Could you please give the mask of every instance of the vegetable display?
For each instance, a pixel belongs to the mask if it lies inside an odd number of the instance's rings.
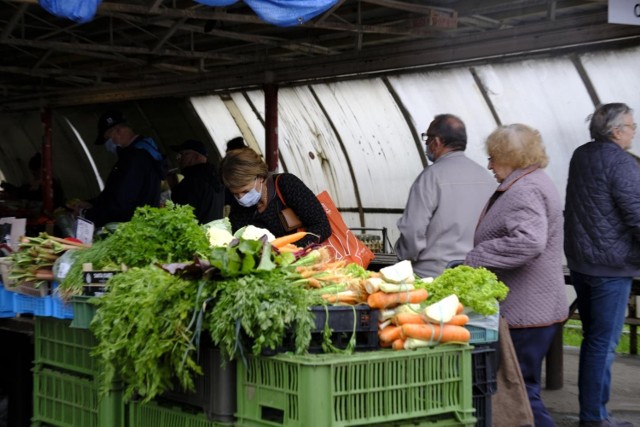
[[[248,356],[279,349],[287,335],[294,336],[294,352],[299,355],[308,351],[313,332],[322,336],[321,347],[326,352],[351,352],[355,349],[357,324],[354,307],[353,333],[345,349],[333,346],[328,304],[368,304],[371,309],[380,309],[379,341],[381,346],[400,350],[451,342],[469,342],[469,333],[464,327],[469,318],[461,312],[462,304],[484,314],[495,308],[496,300],[506,297],[506,288],[488,270],[459,267],[448,271],[430,283],[415,276],[409,261],[402,261],[377,273],[367,271],[358,264],[335,260],[328,249],[314,244],[300,249],[293,243],[307,234],[302,232],[276,239],[266,230],[248,225],[232,233],[228,218],[199,226],[191,208],[169,203],[166,208],[138,208],[130,222],[119,225],[112,234],[75,254],[71,268],[61,284],[63,295],[73,295],[83,291],[82,264],[92,263],[94,269],[123,270],[108,280],[105,295],[91,300],[98,308],[90,327],[99,341],[92,354],[101,361],[100,388],[105,393],[116,378],[125,381],[125,399],[138,395],[147,401],[172,388],[177,381],[184,390],[194,390],[194,376],[202,373],[196,359],[202,334],[208,334],[226,360],[242,360]],[[321,305],[326,308],[325,325],[317,331],[312,307]]]
[[[209,238],[194,216],[192,207],[177,205],[168,202],[166,208],[139,207],[135,212],[130,222],[120,224],[113,233],[103,240],[96,242],[82,254],[78,254],[77,259],[60,285],[62,295],[66,296],[81,293],[83,284],[82,267],[83,263],[91,263],[96,270],[119,270],[122,264],[128,267],[142,267],[155,263],[165,263],[190,261],[199,254],[206,253],[209,249]]]
[[[70,239],[65,239],[51,236],[44,232],[35,237],[21,237],[17,252],[11,253],[10,260],[11,266],[9,275],[9,279],[15,280],[14,287],[26,283],[31,283],[36,287],[55,279],[52,270],[55,262],[66,250],[86,249],[88,246]]]
[[[495,314],[498,310],[498,301],[503,301],[506,297],[508,292],[508,288],[505,284],[498,280],[495,274],[485,268],[481,267],[476,268],[464,265],[449,269],[445,269],[442,274],[426,285],[430,295],[430,301],[438,301],[454,293],[463,305],[482,315],[488,315]]]

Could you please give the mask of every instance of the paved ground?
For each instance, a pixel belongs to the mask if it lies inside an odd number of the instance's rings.
[[[613,414],[617,418],[632,422],[636,427],[640,427],[640,356],[628,356],[619,356],[614,363],[612,371],[612,393],[608,408]],[[578,348],[565,346],[563,354],[564,358],[564,384],[561,390],[543,390],[542,394],[545,404],[551,413],[558,427],[578,427],[578,415],[579,409],[578,400],[577,377],[579,354]]]

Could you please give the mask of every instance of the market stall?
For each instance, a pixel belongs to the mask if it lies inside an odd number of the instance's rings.
[[[12,299],[11,309],[1,309],[6,316],[32,313],[35,348],[33,375],[33,425],[72,426],[214,426],[325,425],[330,426],[371,425],[490,425],[490,394],[495,393],[495,351],[485,344],[498,340],[492,328],[473,325],[495,312],[497,299],[505,298],[506,290],[487,270],[467,268],[451,269],[432,281],[415,277],[408,262],[396,263],[374,272],[337,258],[325,246],[296,247],[292,239],[272,239],[261,229],[246,227],[232,235],[225,219],[200,227],[189,208],[171,205],[166,208],[139,208],[130,223],[123,223],[109,235],[89,245],[42,235],[22,240],[22,249],[9,258],[13,264],[5,279],[47,290],[40,295],[24,295],[9,285],[1,289]],[[472,290],[486,283],[492,287],[491,297],[482,299]],[[453,290],[452,284],[466,281],[475,284]],[[15,268],[23,275],[29,273],[28,279],[18,279]],[[46,268],[55,280],[45,280]]]

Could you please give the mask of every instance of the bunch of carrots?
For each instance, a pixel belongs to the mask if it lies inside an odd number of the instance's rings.
[[[430,346],[441,343],[454,342],[467,343],[470,339],[470,333],[464,326],[469,320],[468,316],[462,313],[464,306],[459,304],[457,312],[447,323],[436,323],[430,320],[424,315],[422,307],[418,304],[403,304],[395,308],[381,311],[379,330],[379,339],[381,347],[390,347],[395,350],[408,349]]]
[[[305,286],[311,292],[319,296],[328,303],[353,305],[366,303],[367,294],[364,288],[364,278],[354,276],[348,268],[346,260],[336,260],[327,247],[316,247],[308,251],[304,248],[297,247],[294,243],[306,236],[308,232],[298,232],[275,239],[269,243],[280,252],[293,252],[299,258],[290,266],[295,270],[291,275],[291,284]]]
[[[311,292],[319,296],[328,303],[353,305],[366,303],[367,294],[364,288],[364,278],[354,276],[348,268],[345,260],[334,260],[328,248],[320,247],[301,258],[293,265],[295,269],[293,284],[305,286]],[[315,262],[307,262],[310,258]]]

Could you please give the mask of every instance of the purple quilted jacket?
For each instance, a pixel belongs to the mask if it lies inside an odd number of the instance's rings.
[[[482,214],[474,238],[474,247],[467,255],[465,263],[472,266],[483,266],[494,272],[509,288],[509,294],[499,308],[511,328],[546,326],[564,320],[569,316],[562,265],[563,255],[563,216],[559,195],[551,180],[541,169],[534,166],[512,172],[499,187]]]

